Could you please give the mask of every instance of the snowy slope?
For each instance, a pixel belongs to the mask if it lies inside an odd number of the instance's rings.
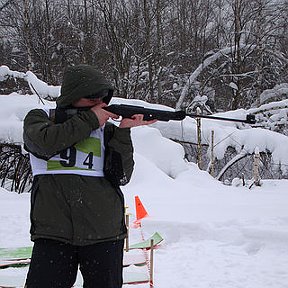
[[[217,181],[204,171],[200,171],[195,164],[183,160],[184,153],[181,146],[163,137],[158,129],[150,127],[133,128],[132,135],[135,148],[135,169],[131,182],[123,190],[129,211],[134,215],[134,196],[138,194],[150,216],[143,220],[142,232],[146,238],[157,230],[166,239],[155,254],[155,287],[162,288],[273,288],[288,288],[288,180],[263,181],[263,186],[251,188],[226,186]],[[0,247],[13,247],[31,245],[29,238],[29,194],[19,194],[0,189]],[[37,98],[29,96],[10,95],[12,96],[1,96],[1,112],[11,110],[0,121],[0,134],[3,139],[17,139],[21,142],[21,121],[29,107],[38,105]],[[285,159],[287,152],[276,132],[273,141],[277,147],[281,159]],[[16,273],[24,282],[26,269],[0,271],[0,286],[5,273]],[[131,229],[131,235],[136,238],[137,230]],[[149,287],[144,284],[137,287]],[[249,142],[244,136],[243,141]]]

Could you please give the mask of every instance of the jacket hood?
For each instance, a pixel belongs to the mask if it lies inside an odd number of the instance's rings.
[[[97,68],[98,67],[87,65],[78,65],[74,66],[68,67],[64,73],[61,89],[61,93],[56,102],[58,107],[63,108],[68,107],[74,102],[84,97],[94,96],[94,94],[97,99],[97,94],[104,90],[109,90],[109,95],[102,99],[107,105],[112,98],[113,92],[113,87],[111,84]]]

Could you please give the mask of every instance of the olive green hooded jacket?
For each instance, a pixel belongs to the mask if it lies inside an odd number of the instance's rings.
[[[126,227],[124,221],[124,197],[118,185],[125,184],[130,180],[133,169],[133,150],[129,128],[119,128],[111,124],[104,127],[105,151],[105,166],[107,177],[95,177],[70,174],[47,174],[34,176],[31,197],[31,241],[41,238],[54,239],[76,245],[85,245],[126,238]],[[99,123],[97,117],[91,110],[81,111],[63,123],[55,124],[45,111],[36,108],[28,113],[24,121],[24,142],[27,150],[37,156],[47,159],[65,149],[74,145],[88,137],[92,131],[99,128]],[[61,91],[61,95],[57,100],[57,108],[69,108],[73,102],[83,97],[94,94],[103,89],[113,89],[103,76],[95,67],[82,65],[68,68],[64,75]],[[124,178],[118,183],[113,180],[113,176],[119,172]],[[114,167],[114,158],[118,161]],[[106,99],[108,104],[110,99]]]

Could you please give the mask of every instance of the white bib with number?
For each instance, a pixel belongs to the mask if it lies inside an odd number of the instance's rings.
[[[36,157],[30,153],[30,161],[32,169],[33,176],[37,175],[46,174],[75,174],[89,176],[103,177],[104,175],[103,171],[104,165],[104,154],[105,150],[104,143],[104,126],[92,132],[89,137],[82,141],[62,151],[58,154],[46,161]]]

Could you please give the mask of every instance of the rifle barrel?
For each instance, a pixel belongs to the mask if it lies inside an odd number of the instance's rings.
[[[227,121],[236,122],[246,123],[250,124],[254,124],[256,123],[255,118],[255,116],[251,114],[247,115],[245,120],[243,119],[229,118],[225,117],[221,117],[209,115],[196,114],[186,113],[186,117],[187,116],[194,118],[203,118],[215,120]]]

